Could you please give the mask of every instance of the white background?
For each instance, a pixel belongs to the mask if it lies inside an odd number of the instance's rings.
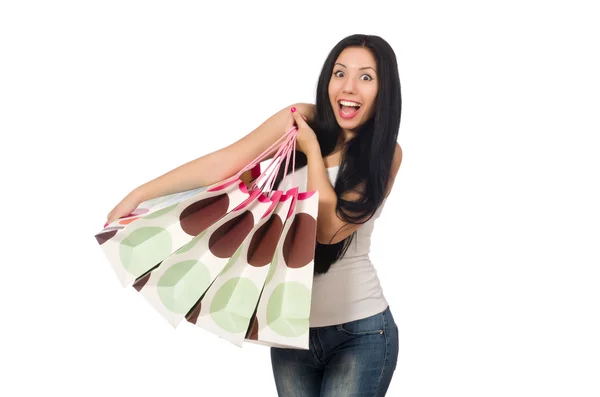
[[[251,345],[240,349],[187,324],[173,330],[132,288],[122,289],[94,239],[111,208],[131,189],[190,160],[230,144],[252,130],[278,110],[296,102],[313,102],[319,71],[331,47],[352,33],[378,34],[387,40],[397,52],[402,87],[403,109],[399,140],[405,154],[397,182],[373,235],[372,256],[400,330],[400,356],[388,396],[600,396],[600,239],[598,123],[599,96],[598,19],[590,1],[451,1],[398,1],[369,1],[223,2],[218,5],[195,1],[15,1],[0,4],[0,111],[3,229],[2,236],[0,394],[4,396],[239,396],[276,396],[267,348]]]

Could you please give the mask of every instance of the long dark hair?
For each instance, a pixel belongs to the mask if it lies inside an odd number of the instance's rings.
[[[338,198],[336,210],[340,218],[347,222],[358,224],[366,223],[375,213],[384,200],[399,130],[401,114],[401,89],[396,56],[390,45],[380,36],[357,34],[344,38],[331,50],[324,63],[319,78],[316,93],[316,118],[310,125],[317,135],[323,157],[332,153],[342,131],[336,120],[329,97],[328,88],[335,62],[342,51],[348,47],[362,47],[370,50],[376,61],[377,74],[379,83],[374,116],[364,124],[354,138],[345,144],[334,189]],[[334,262],[343,257],[355,236],[356,232],[336,244],[326,244],[316,243],[314,266],[316,274],[326,273]],[[356,189],[361,182],[365,182],[364,188],[360,189],[361,199],[357,201],[343,200],[341,196],[345,192]],[[296,151],[296,169],[307,165],[306,155]],[[275,182],[275,187],[283,179],[285,164],[282,164]],[[286,173],[292,172],[290,165]]]

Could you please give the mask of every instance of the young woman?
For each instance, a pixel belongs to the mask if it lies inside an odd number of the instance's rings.
[[[301,396],[309,397],[384,396],[389,386],[398,358],[398,330],[382,289],[375,269],[369,258],[370,236],[391,190],[402,160],[402,151],[397,142],[401,111],[401,92],[396,56],[388,43],[378,36],[353,35],[343,39],[333,48],[325,61],[318,81],[316,104],[296,104],[281,110],[249,134],[231,145],[185,164],[133,190],[108,215],[109,222],[130,213],[143,201],[156,197],[209,185],[232,176],[266,149],[294,125],[298,127],[296,147],[298,152],[294,181],[301,191],[319,191],[315,268],[310,319],[309,350],[271,348],[271,357],[277,392],[282,397]],[[277,183],[290,171],[280,168]]]

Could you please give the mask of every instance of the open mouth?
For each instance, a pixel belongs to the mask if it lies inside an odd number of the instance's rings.
[[[339,113],[341,117],[349,119],[349,118],[353,118],[358,112],[361,106],[361,104],[352,101],[340,100],[339,102],[338,100],[339,109]]]

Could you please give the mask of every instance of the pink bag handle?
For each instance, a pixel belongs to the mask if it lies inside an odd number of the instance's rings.
[[[289,143],[289,145],[286,149],[285,155],[286,159],[285,167],[283,172],[287,172],[289,165],[290,156],[293,152],[292,180],[292,186],[293,184],[293,175],[295,171],[295,149],[296,143],[297,131],[293,133],[295,134],[293,141]],[[269,185],[269,191],[272,191],[274,186],[277,174],[279,170],[279,166],[283,160],[284,153],[282,154],[277,164],[276,171],[270,176],[271,182]],[[284,183],[287,175],[285,173],[281,182]]]
[[[258,181],[266,177],[260,185],[261,190],[268,186],[271,193],[278,173],[280,164],[282,163],[284,156],[286,159],[286,171],[289,164],[290,155],[295,146],[296,137],[298,132],[297,129],[290,130],[288,138],[286,140],[281,146],[279,150],[265,171],[259,175],[249,187],[250,191],[258,186]],[[295,163],[295,152],[294,154],[294,165]]]
[[[293,126],[287,133],[283,135],[275,142],[268,148],[259,155],[250,163],[239,171],[234,177],[238,177],[248,170],[253,168],[265,158],[273,151],[275,147],[278,147],[278,150],[275,156],[278,156],[285,147],[288,142],[296,136],[294,134],[297,130],[297,126]]]
[[[276,172],[276,170],[281,162],[283,157],[285,156],[289,149],[290,144],[290,140],[287,140],[274,157],[272,161],[264,172],[259,175],[262,176],[268,175],[267,180],[271,178],[272,174]],[[258,181],[259,177],[255,180]]]
[[[259,165],[262,160],[277,147],[278,149],[277,153],[273,156],[276,158],[281,155],[281,152],[286,148],[289,141],[294,138],[294,134],[297,130],[297,126],[293,126],[287,133],[283,135],[279,138],[268,148],[259,155],[251,162],[235,174],[231,176],[220,182],[222,185],[240,178],[241,175],[248,170],[252,169],[254,172],[256,165]],[[255,179],[258,180],[258,177]]]
[[[285,188],[285,182],[287,182],[287,173],[290,158],[290,154],[293,154],[292,164],[291,181],[291,186],[295,185],[293,184],[294,179],[295,169],[296,147],[296,139],[294,139],[291,147],[288,151],[286,157],[286,162],[284,170],[284,174],[281,183]],[[269,190],[272,190],[275,181],[275,177],[274,177]],[[298,133],[296,130],[295,134],[296,138]]]

